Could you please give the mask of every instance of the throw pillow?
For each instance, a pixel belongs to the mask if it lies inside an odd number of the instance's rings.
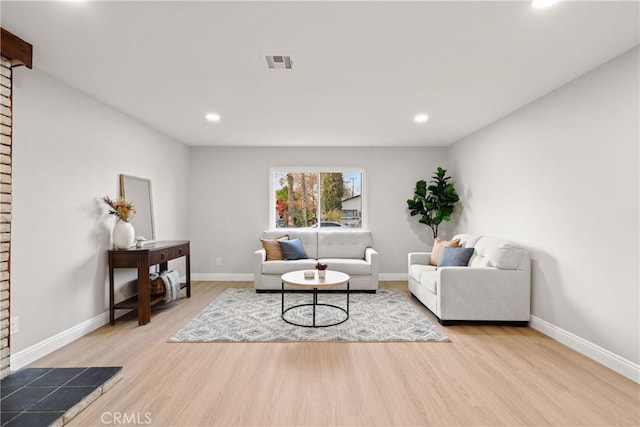
[[[266,261],[279,260],[283,260],[283,256],[279,242],[281,240],[288,240],[289,236],[288,235],[284,235],[273,239],[260,239],[263,247],[266,251]]]
[[[474,248],[458,247],[445,247],[437,267],[454,266],[467,266],[472,255],[474,251]]]
[[[437,237],[434,241],[433,249],[432,249],[430,261],[430,265],[437,266],[445,247],[460,247],[460,240],[458,239],[453,240],[449,241],[445,241],[438,238]]]
[[[283,240],[279,241],[279,242],[284,260],[291,260],[304,259],[308,258],[303,246],[302,242],[298,239],[293,239],[291,240]]]

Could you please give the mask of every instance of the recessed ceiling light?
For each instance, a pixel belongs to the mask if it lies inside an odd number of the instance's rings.
[[[205,115],[206,119],[207,120],[211,122],[216,122],[220,121],[221,118],[220,115],[219,115],[215,113],[209,113]]]
[[[533,8],[537,8],[537,9],[541,8],[545,8],[550,6],[558,2],[560,0],[532,0],[531,4]]]
[[[414,117],[414,121],[417,123],[422,123],[427,122],[429,117],[428,116],[427,114],[418,114]]]

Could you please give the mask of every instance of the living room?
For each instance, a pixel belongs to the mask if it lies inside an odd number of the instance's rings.
[[[352,50],[338,51],[339,42],[326,35],[363,16],[367,22],[352,25],[368,36],[389,17],[398,33],[408,16],[433,14],[435,20],[449,6],[434,1],[403,4],[354,2],[341,12],[339,3],[323,7],[317,3],[201,3],[217,26],[238,26],[237,32],[197,54],[176,52],[150,48],[147,38],[125,40],[134,46],[126,50],[120,37],[127,37],[142,12],[161,16],[178,2],[139,3],[123,14],[116,4],[2,2],[2,27],[33,45],[33,69],[13,68],[12,218],[11,225],[11,317],[19,318],[19,331],[11,336],[11,369],[49,361],[69,366],[94,360],[108,348],[116,356],[126,353],[117,339],[148,342],[141,329],[162,326],[175,332],[217,294],[214,289],[253,281],[251,254],[260,246],[259,237],[270,225],[269,178],[273,167],[356,167],[365,170],[365,227],[372,232],[380,260],[380,282],[407,283],[407,253],[431,249],[431,232],[409,215],[405,205],[418,179],[428,179],[439,165],[452,176],[460,197],[453,220],[440,228],[443,239],[463,231],[513,240],[531,252],[531,329],[552,338],[557,345],[545,356],[553,360],[563,343],[577,351],[568,359],[583,365],[597,360],[601,379],[618,376],[623,388],[636,391],[640,379],[639,210],[639,94],[638,4],[634,2],[563,2],[534,12],[526,2],[509,2],[512,9],[481,10],[483,2],[459,3],[450,13],[463,22],[445,21],[442,27],[472,25],[474,18],[518,12],[509,34],[464,32],[467,55],[439,74],[454,81],[441,90],[454,101],[446,120],[430,110],[427,124],[413,123],[413,115],[426,108],[423,91],[402,91],[384,98],[385,108],[374,107],[378,80],[366,75],[350,80],[354,90],[343,95],[331,89],[321,72],[330,72],[332,80],[346,78],[350,71],[321,68],[306,85],[260,67],[259,55],[283,48],[295,58],[293,74],[305,65],[302,34],[298,45],[250,45],[260,75],[217,90],[242,97],[254,90],[265,96],[283,92],[282,103],[293,102],[270,126],[246,99],[246,111],[227,109],[208,98],[197,102],[198,93],[181,92],[181,79],[195,78],[201,56],[216,56],[216,44],[244,53],[245,46],[237,34],[272,14],[286,17],[298,27],[317,29],[328,50],[343,60]],[[187,239],[191,240],[191,278],[200,282],[186,309],[164,311],[142,328],[132,319],[117,324],[119,336],[110,336],[108,321],[107,258],[113,224],[99,197],[118,195],[118,175],[122,173],[151,179],[156,233],[160,240]],[[369,424],[413,424],[416,418],[392,418],[392,402],[379,420],[357,412],[310,419],[274,417],[263,424]],[[282,88],[289,84],[334,101],[340,112],[358,109],[353,125],[338,115],[304,118],[292,109],[316,111],[311,101],[296,104]],[[353,47],[366,48],[365,59],[381,56],[374,77],[388,74],[391,80],[403,80],[395,55],[385,60],[384,53],[397,47],[388,30],[374,40],[389,38],[388,44],[370,46],[351,32]],[[259,145],[231,139],[224,122],[240,122],[245,115],[255,134],[268,134]],[[490,326],[444,328],[455,344],[489,332]],[[382,123],[406,137],[379,141],[360,124]],[[498,418],[467,415],[457,419],[438,418],[440,424],[498,424]],[[182,135],[210,135],[208,143],[176,137],[167,129],[147,124],[180,122]],[[520,330],[496,327],[503,346],[524,345]],[[350,351],[377,358],[387,351],[398,356],[402,349],[323,349],[331,355]],[[230,368],[230,359],[246,357],[237,348],[213,351]],[[269,360],[287,356],[289,347],[271,351],[259,344],[248,353],[266,352]],[[128,272],[117,275],[118,293],[124,293],[136,274]],[[167,84],[153,93],[144,92],[146,74]],[[90,338],[77,358],[61,347]],[[563,424],[559,415],[546,420],[532,416],[529,424]],[[208,108],[218,108],[220,123],[203,120]],[[120,92],[118,85],[139,84],[141,92]],[[435,125],[452,132],[437,139],[430,134]],[[398,114],[387,122],[368,108]],[[528,68],[541,76],[533,80],[517,74]],[[541,345],[537,334],[527,350],[535,354]],[[584,424],[586,419],[566,417],[564,424]],[[227,424],[256,419],[227,416]],[[504,418],[502,423],[527,424],[523,419]],[[152,27],[168,28],[149,18],[143,24]],[[123,97],[116,105],[108,98],[111,92]],[[457,41],[444,27],[435,30]],[[585,386],[577,379],[566,390]],[[545,37],[544,51],[534,38]],[[415,343],[406,352],[421,352]],[[473,360],[473,347],[463,358]],[[274,91],[258,90],[269,83]],[[312,404],[301,399],[300,409]],[[192,350],[202,359],[204,350]],[[284,28],[278,36],[291,36]]]

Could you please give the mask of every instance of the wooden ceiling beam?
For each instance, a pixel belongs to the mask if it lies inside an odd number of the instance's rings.
[[[32,52],[33,50],[32,45],[26,42],[3,28],[0,28],[1,31],[0,36],[0,47],[1,55],[11,61],[13,66],[19,66],[23,65],[30,69],[32,68]]]

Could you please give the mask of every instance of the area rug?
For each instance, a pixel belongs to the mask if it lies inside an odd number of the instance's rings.
[[[280,293],[257,293],[253,290],[232,288],[225,291],[171,338],[168,342],[276,342],[299,341],[381,342],[386,341],[451,341],[433,323],[398,290],[382,289],[375,294],[350,293],[349,319],[340,325],[320,328],[293,326],[283,321],[281,317],[282,302]],[[345,314],[335,309],[319,306],[316,313],[317,324],[328,324],[344,319]],[[287,312],[287,318],[297,323],[311,324],[312,311],[309,306]],[[318,303],[329,303],[343,308],[346,304],[346,295],[342,293],[318,294]],[[285,298],[285,308],[296,304],[311,303],[312,295],[307,293],[286,293]]]

